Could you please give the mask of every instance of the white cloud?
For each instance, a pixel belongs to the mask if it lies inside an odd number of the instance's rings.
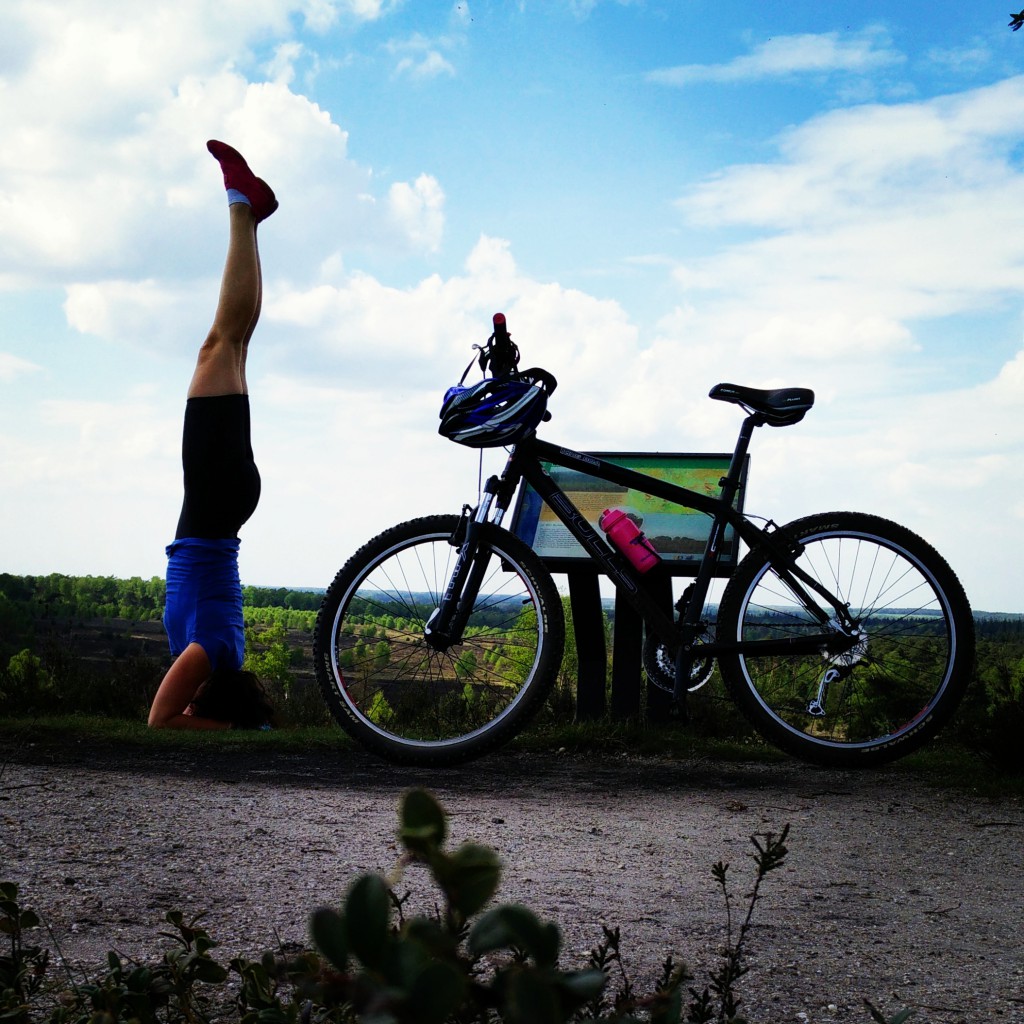
[[[988,87],[925,102],[857,107],[823,115],[783,134],[779,140],[780,162],[730,168],[693,192],[680,205],[697,222],[741,224],[762,227],[786,227],[801,223],[851,223],[860,220],[866,210],[875,212],[896,204],[909,212],[928,211],[958,195],[1014,186],[1020,170],[1013,164],[1014,149],[1024,129],[1024,78],[1016,76]],[[1008,199],[1008,192],[1000,192],[998,202]]]
[[[567,0],[569,9],[578,19],[585,21],[602,0]],[[613,0],[619,6],[625,7],[642,4],[645,0]]]
[[[272,80],[283,85],[289,85],[295,80],[295,63],[306,54],[305,47],[297,41],[293,40],[276,46],[273,58],[266,66],[265,70]]]
[[[390,11],[400,0],[340,0],[339,5],[345,10],[360,19],[370,21],[379,19]],[[312,7],[327,6],[333,6],[320,0],[309,0],[308,6]]]
[[[290,89],[295,62],[306,53],[289,35],[288,14],[312,8],[295,0],[210,5],[194,0],[178,5],[131,6],[120,0],[107,4],[78,0],[65,5],[21,3],[13,10],[13,32],[27,47],[0,84],[0,130],[6,142],[0,154],[0,281],[47,284],[68,280],[172,274],[191,263],[192,250],[213,251],[218,237],[210,211],[216,201],[217,169],[203,147],[207,137],[224,138],[239,148],[278,191],[284,211],[274,229],[297,272],[317,264],[342,245],[431,249],[437,242],[444,214],[418,184],[408,187],[419,205],[418,216],[398,217],[382,183],[347,155],[347,135],[324,109]],[[276,35],[282,38],[270,67],[272,81],[251,81],[235,64],[248,46]],[[379,17],[386,8],[378,3],[349,5],[355,15]],[[320,228],[319,247],[298,225],[304,221]],[[385,193],[383,201],[362,202],[358,196]]]
[[[0,352],[0,381],[8,382],[26,374],[41,372],[43,368],[37,364],[10,353]]]
[[[388,198],[391,216],[405,236],[428,251],[435,251],[439,248],[444,225],[443,210],[445,196],[438,181],[430,175],[422,174],[411,184],[403,182],[396,183],[390,188]]]
[[[778,36],[756,46],[752,52],[721,64],[690,64],[653,70],[647,74],[648,81],[671,86],[682,86],[697,82],[733,83],[810,74],[821,75],[840,73],[866,75],[885,67],[901,63],[904,58],[893,48],[885,31],[873,28],[844,37],[837,32]]]
[[[182,288],[148,278],[142,281],[118,280],[70,285],[67,289],[64,309],[68,325],[76,331],[123,344],[135,344],[149,351],[180,352],[184,332],[194,337],[197,346],[209,324],[216,299],[216,282],[211,279],[204,288],[192,283]]]
[[[416,58],[408,57],[401,59],[396,67],[396,74],[400,75],[407,74],[416,79],[426,79],[435,78],[441,75],[455,76],[455,67],[436,50],[432,50],[421,57]]]
[[[395,68],[395,76],[407,76],[420,80],[434,79],[442,75],[454,78],[457,69],[443,53],[455,51],[465,43],[466,19],[460,18],[457,6],[451,19],[453,30],[450,34],[431,38],[418,33],[402,39],[392,39],[387,45],[387,51],[398,58]]]
[[[676,278],[701,314],[687,329],[706,339],[726,365],[736,363],[757,374],[779,373],[788,362],[810,370],[819,387],[836,392],[852,383],[873,393],[911,384],[929,321],[954,314],[984,310],[1024,289],[1024,210],[1015,199],[1024,185],[1016,149],[1024,132],[1024,78],[1014,78],[987,88],[923,103],[855,108],[815,118],[781,137],[779,162],[731,167],[681,198],[679,208],[697,227],[747,229],[745,237],[676,269]]]
[[[250,359],[257,452],[266,485],[259,514],[246,529],[242,570],[252,582],[323,585],[358,543],[399,518],[456,508],[474,495],[476,456],[436,436],[439,400],[489,333],[491,313],[505,311],[526,365],[541,365],[559,377],[547,436],[584,449],[720,450],[732,444],[738,412],[705,397],[715,382],[814,386],[819,404],[799,427],[758,433],[750,492],[758,510],[780,519],[844,504],[905,519],[943,550],[962,550],[970,498],[1023,517],[1024,353],[972,354],[970,379],[960,378],[936,349],[933,320],[1018,301],[1024,288],[1024,229],[1017,148],[1024,135],[1024,79],[931,102],[859,107],[812,119],[781,136],[775,160],[729,168],[688,191],[678,205],[698,254],[673,269],[679,302],[645,335],[620,303],[540,278],[517,264],[508,241],[483,236],[456,271],[431,272],[445,230],[446,191],[428,167],[398,182],[354,154],[338,115],[297,92],[299,73],[317,58],[291,34],[296,15],[323,32],[338,18],[381,19],[391,6],[374,0],[230,0],[215,7],[193,0],[171,7],[71,0],[66,4],[18,3],[0,45],[5,77],[0,85],[0,282],[63,289],[73,354],[90,365],[89,394],[146,379],[158,390],[109,402],[56,402],[50,391],[57,355],[0,355],[0,376],[19,397],[0,430],[0,461],[13,521],[41,527],[52,563],[14,571],[157,572],[180,495],[179,401],[214,305],[226,231],[217,167],[202,146],[208,136],[236,143],[278,191],[282,210],[259,229],[267,292]],[[713,71],[723,80],[838,71],[848,76],[898,60],[884,34],[791,39]],[[438,54],[435,70],[450,75],[460,41],[457,4],[446,37],[411,37],[388,52],[409,71]],[[1007,544],[995,537],[962,571],[974,587],[998,577]],[[111,55],[137,44],[143,56],[114,69]],[[295,531],[296,516],[315,513],[317,528]],[[428,253],[428,268],[389,260]],[[943,393],[908,396],[923,380]]]

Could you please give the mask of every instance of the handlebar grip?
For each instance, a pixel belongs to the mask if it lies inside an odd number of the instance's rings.
[[[503,313],[499,312],[494,314],[493,321],[495,340],[502,340],[508,338],[508,333],[506,319]]]

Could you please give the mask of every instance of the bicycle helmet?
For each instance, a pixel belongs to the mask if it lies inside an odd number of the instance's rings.
[[[489,378],[470,386],[457,385],[447,389],[439,415],[441,420],[438,433],[470,448],[498,447],[515,443],[534,430],[546,415],[547,394],[555,387],[555,379],[544,370],[535,369],[499,378]]]

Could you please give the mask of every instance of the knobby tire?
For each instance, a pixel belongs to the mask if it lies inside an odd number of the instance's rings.
[[[537,554],[510,533],[490,523],[480,526],[480,550],[489,562],[460,644],[436,651],[425,641],[424,626],[444,593],[459,551],[449,543],[459,521],[457,516],[431,516],[395,526],[364,545],[339,572],[325,595],[315,626],[314,652],[318,684],[336,721],[361,745],[395,763],[431,766],[458,764],[494,750],[517,734],[546,701],[560,667],[564,643],[564,621],[561,601],[552,579]]]
[[[752,657],[734,653],[719,654],[720,674],[741,710],[767,740],[799,758],[832,767],[869,767],[888,762],[921,746],[947,722],[960,702],[975,665],[973,615],[960,582],[942,557],[920,537],[893,522],[860,513],[841,512],[815,515],[791,523],[780,531],[802,548],[796,563],[842,600],[860,623],[861,639],[850,652],[837,656],[825,653]],[[794,592],[757,548],[742,560],[724,593],[718,617],[718,640],[726,643],[820,634],[822,627],[799,604]],[[824,673],[832,667],[839,678],[828,686],[821,714],[809,713]],[[832,615],[823,598],[815,601]]]

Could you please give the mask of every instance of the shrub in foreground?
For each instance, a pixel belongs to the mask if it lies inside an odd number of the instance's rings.
[[[427,792],[414,789],[401,802],[399,835],[404,851],[392,880],[371,873],[354,880],[340,909],[321,907],[311,916],[310,931],[315,949],[292,955],[268,952],[255,961],[236,956],[226,968],[211,955],[217,944],[199,923],[174,910],[166,915],[170,947],[155,964],[128,963],[111,951],[104,974],[81,984],[69,976],[63,987],[48,976],[50,952],[27,937],[41,926],[37,915],[20,905],[17,885],[0,882],[0,933],[7,947],[0,955],[0,1023],[113,1024],[117,1022],[205,1024],[215,1019],[250,1024],[463,1024],[503,1021],[509,1024],[563,1024],[570,1021],[664,1024],[742,1024],[737,984],[747,971],[746,944],[763,880],[785,862],[788,831],[751,837],[756,868],[742,920],[735,929],[727,864],[717,863],[712,870],[727,907],[726,941],[717,964],[699,988],[691,971],[668,956],[652,992],[638,995],[620,957],[618,929],[607,929],[582,970],[560,968],[561,935],[556,923],[542,920],[525,906],[505,903],[489,907],[500,880],[500,864],[492,848],[468,843],[448,852],[445,812]],[[394,889],[406,865],[425,864],[442,898],[431,915],[406,916],[409,894],[399,897]],[[869,1006],[874,1020],[887,1024],[879,1012]],[[887,1023],[900,1024],[905,1013]]]

